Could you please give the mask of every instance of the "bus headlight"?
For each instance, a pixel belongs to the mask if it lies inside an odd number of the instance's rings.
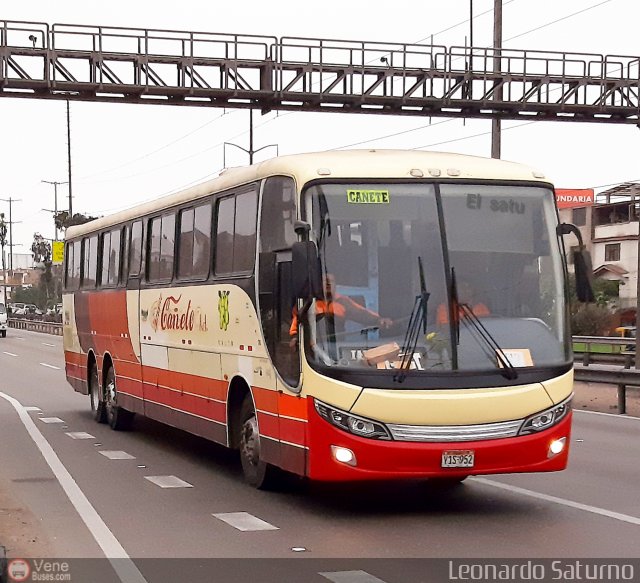
[[[383,424],[342,411],[317,400],[314,400],[316,410],[321,417],[333,425],[349,433],[362,437],[389,440],[391,439],[389,432]]]
[[[519,432],[519,435],[525,435],[545,430],[557,424],[567,415],[571,408],[572,397],[570,397],[563,402],[548,409],[526,418]]]

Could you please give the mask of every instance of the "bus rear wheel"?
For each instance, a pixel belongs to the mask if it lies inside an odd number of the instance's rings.
[[[104,390],[104,405],[106,420],[112,429],[117,430],[124,430],[129,428],[134,414],[124,409],[117,404],[117,391],[115,373],[113,368],[110,364],[105,377]]]
[[[280,475],[279,469],[261,459],[261,441],[258,428],[257,417],[250,393],[243,400],[240,412],[239,445],[241,463],[245,481],[250,485],[259,489],[270,489],[278,486]]]
[[[92,363],[90,367],[89,376],[89,393],[91,408],[94,420],[99,423],[104,423],[106,420],[104,402],[100,397],[100,389],[98,379],[98,373],[96,364]]]

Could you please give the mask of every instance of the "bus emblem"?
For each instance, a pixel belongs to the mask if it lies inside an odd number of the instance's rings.
[[[220,329],[226,331],[228,327],[229,323],[229,300],[228,300],[230,292],[228,291],[218,291],[219,298],[218,307],[220,323]]]

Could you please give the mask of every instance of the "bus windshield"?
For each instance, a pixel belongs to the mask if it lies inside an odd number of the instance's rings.
[[[324,298],[315,301],[308,314],[307,355],[311,363],[321,367],[434,373],[489,372],[504,374],[504,370],[565,365],[569,360],[562,261],[556,229],[557,219],[552,190],[543,186],[492,184],[403,182],[399,183],[315,183],[306,190],[306,208],[311,210],[312,236],[318,246],[324,285]]]

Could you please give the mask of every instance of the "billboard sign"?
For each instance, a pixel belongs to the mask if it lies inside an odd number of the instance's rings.
[[[555,189],[557,205],[559,209],[564,209],[591,206],[594,204],[594,189]]]

